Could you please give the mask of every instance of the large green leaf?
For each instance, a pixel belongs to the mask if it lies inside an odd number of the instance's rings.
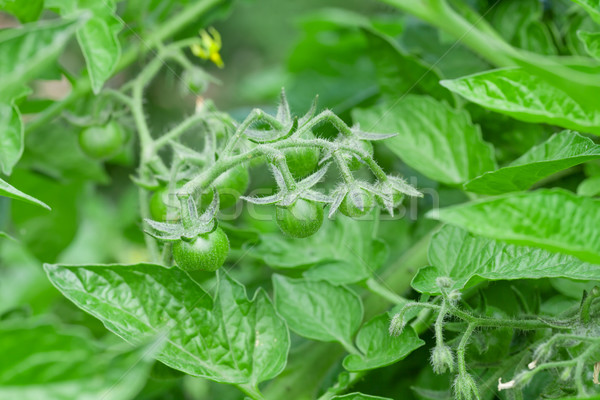
[[[278,312],[284,317],[292,330],[302,336],[312,339],[323,341],[337,341],[343,344],[348,348],[352,348],[352,338],[362,322],[363,308],[360,298],[351,290],[342,286],[336,286],[326,281],[310,281],[299,279],[292,279],[277,275],[273,275],[275,305]]]
[[[374,369],[386,366],[401,360],[425,343],[420,339],[412,328],[408,328],[403,330],[402,334],[397,337],[389,335],[390,316],[386,313],[375,317],[364,325],[357,334],[356,341],[356,345],[363,355],[353,354],[346,356],[343,362],[343,367],[349,371],[360,371]]]
[[[507,166],[494,171],[488,172],[470,181],[464,185],[466,190],[477,193],[490,194],[499,194],[507,192],[526,190],[536,182],[557,172],[588,161],[600,158],[600,145],[596,145],[592,140],[570,131],[564,131],[554,135],[545,142],[532,148],[522,156]]]
[[[387,254],[387,248],[384,243],[374,237],[376,226],[374,218],[369,220],[357,221],[339,214],[334,220],[325,220],[321,229],[314,236],[301,240],[285,238],[279,233],[263,234],[261,243],[252,249],[252,255],[261,259],[269,266],[276,269],[309,268],[303,273],[306,277],[315,280],[327,280],[333,283],[342,284],[357,282],[369,278],[385,261]]]
[[[123,265],[72,266],[45,264],[45,268],[52,283],[68,298],[85,311],[100,319],[108,329],[130,342],[136,343],[158,335],[164,336],[165,345],[156,357],[164,364],[192,375],[205,377],[218,382],[253,385],[276,376],[285,366],[289,344],[289,335],[285,324],[276,313],[274,307],[264,291],[258,290],[252,300],[247,299],[244,287],[224,274],[220,274],[215,302],[189,275],[182,271],[149,264]]]
[[[23,126],[20,113],[17,107],[6,104],[0,103],[0,171],[6,175],[10,175],[14,166],[20,158],[23,152],[23,145],[24,141]]]
[[[506,114],[514,118],[529,122],[542,122],[591,133],[600,134],[600,111],[594,104],[576,99],[561,89],[554,86],[549,82],[520,68],[506,68],[472,75],[452,80],[441,81],[442,85],[471,101],[491,110]]]
[[[20,191],[1,179],[0,180],[0,196],[3,196],[23,201],[40,206],[48,210],[50,210],[49,206],[41,201]]]
[[[578,37],[584,45],[586,52],[595,59],[600,60],[600,33],[594,32],[578,31],[577,34]]]
[[[600,279],[599,266],[587,263],[575,257],[532,247],[511,244],[475,235],[457,227],[446,225],[432,237],[428,255],[430,266],[421,268],[412,281],[412,286],[420,292],[438,295],[440,291],[436,283],[437,277],[449,277],[454,281],[452,289],[461,289],[470,287],[484,280],[538,279],[552,277],[561,277],[573,279]]]
[[[20,27],[0,31],[0,77],[0,102],[9,103],[14,99],[28,92],[26,85],[29,81],[37,77],[60,53],[67,40],[74,34],[81,20],[55,20],[24,25]]]
[[[62,326],[42,321],[10,319],[0,323],[0,350],[3,355],[3,360],[0,364],[0,398],[5,399],[34,400],[63,400],[67,399],[90,400],[120,400],[133,399],[145,384],[152,364],[153,347],[131,350],[106,349],[95,343],[92,337],[77,328]]]
[[[385,144],[408,165],[431,178],[447,184],[460,184],[496,168],[492,147],[482,140],[480,128],[472,123],[469,115],[466,111],[453,109],[446,104],[427,96],[409,95],[400,101],[380,104],[372,108],[354,111],[353,118],[361,124],[362,129],[390,133],[399,133],[394,137],[386,140]]]
[[[554,189],[512,194],[479,200],[430,212],[429,215],[440,220],[463,228],[480,235],[509,242],[538,247],[573,255],[589,262],[600,263],[600,200],[578,196],[562,189]]]

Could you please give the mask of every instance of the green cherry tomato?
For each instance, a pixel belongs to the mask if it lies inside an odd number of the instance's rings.
[[[292,175],[296,179],[301,179],[313,172],[318,165],[320,157],[320,153],[319,149],[311,148],[293,148],[284,151],[286,162]],[[303,139],[310,140],[315,138],[314,133],[308,131],[300,137]]]
[[[353,171],[357,170],[363,165],[359,159],[352,154],[346,153],[345,157],[348,161],[348,167]],[[366,152],[372,156],[374,151],[372,143],[370,141],[360,140],[356,142],[358,146],[362,151]]]
[[[124,144],[126,137],[124,130],[116,121],[109,121],[106,125],[89,127],[80,132],[79,137],[79,143],[82,150],[88,157],[95,159],[106,159],[116,155]]]
[[[374,199],[372,195],[364,189],[356,189],[346,194],[339,207],[340,212],[345,215],[352,218],[358,218],[363,216],[370,212],[374,205]]]
[[[215,271],[221,267],[224,263],[230,248],[227,236],[219,226],[215,231],[199,235],[195,239],[188,241],[182,239],[175,242],[172,249],[174,261],[181,270],[188,271]]]
[[[150,198],[150,213],[153,220],[160,221],[175,221],[179,220],[180,216],[179,208],[173,202],[175,198],[174,194],[170,197],[168,189],[169,188],[163,187],[155,191]]]
[[[213,183],[219,194],[219,205],[220,209],[223,209],[231,207],[235,205],[240,196],[244,194],[248,187],[249,183],[249,174],[247,169],[244,165],[239,165],[220,175]],[[212,191],[207,191],[201,195],[200,209],[206,209],[212,201]]]
[[[276,221],[278,226],[285,235],[295,238],[305,238],[312,235],[318,231],[322,224],[323,220],[323,207],[316,203],[305,199],[297,199],[292,205],[285,207],[277,207],[276,212]]]

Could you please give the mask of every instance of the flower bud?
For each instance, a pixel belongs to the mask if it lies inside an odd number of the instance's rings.
[[[436,284],[439,288],[443,289],[447,289],[451,288],[454,283],[454,282],[451,278],[447,277],[439,277],[437,278],[436,279]]]
[[[551,346],[547,343],[544,343],[540,345],[534,350],[533,357],[536,361],[538,363],[544,362],[549,359],[552,355],[553,351]]]
[[[456,400],[471,400],[480,398],[477,386],[474,380],[470,374],[466,373],[459,373],[456,378],[454,382],[454,392]]]
[[[437,374],[442,374],[446,372],[446,371],[453,372],[454,368],[454,356],[452,351],[449,346],[445,345],[441,345],[433,348],[431,352],[431,356],[430,360],[433,368],[433,371]]]
[[[453,305],[459,302],[462,296],[460,291],[456,290],[453,290],[448,293],[448,301]]]
[[[399,336],[403,331],[406,325],[406,323],[404,317],[403,312],[402,312],[395,314],[391,321],[389,329],[389,332],[391,336]]]

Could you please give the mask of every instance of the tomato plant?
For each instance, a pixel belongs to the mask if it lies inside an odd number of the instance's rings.
[[[595,399],[600,396],[600,71],[600,6],[597,0],[376,0],[372,2],[185,0],[0,0],[0,353],[0,399],[222,400]]]

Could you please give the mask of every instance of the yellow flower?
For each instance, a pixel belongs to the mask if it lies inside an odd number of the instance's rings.
[[[206,59],[211,61],[220,68],[224,68],[224,64],[219,52],[222,46],[221,37],[217,30],[211,27],[207,30],[201,30],[200,33],[201,42],[198,44],[191,45],[191,50],[194,55],[203,59]]]

